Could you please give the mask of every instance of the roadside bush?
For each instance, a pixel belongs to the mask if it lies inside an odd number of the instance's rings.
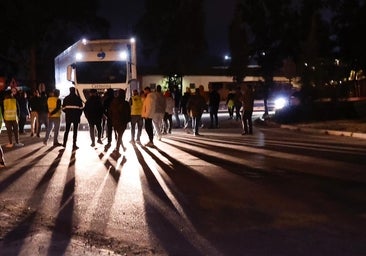
[[[342,119],[357,119],[361,118],[360,112],[365,109],[360,106],[356,112],[355,102],[345,101],[340,102],[338,101],[329,101],[327,102],[314,102],[310,104],[294,106],[289,106],[280,110],[276,111],[273,117],[274,121],[279,123],[286,124],[303,122],[322,121]]]

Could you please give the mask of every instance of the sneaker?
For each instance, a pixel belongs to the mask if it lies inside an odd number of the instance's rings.
[[[73,150],[76,150],[80,148],[76,145],[73,145]]]
[[[145,147],[154,147],[154,143],[150,141],[150,143],[149,141],[146,145],[145,143]]]
[[[136,140],[136,143],[141,145],[141,141],[140,140]]]
[[[34,135],[34,133],[32,133],[31,132],[30,137],[33,137]]]
[[[129,143],[134,144],[135,144],[135,141],[134,140],[130,140]]]
[[[7,143],[5,147],[7,148],[11,148],[15,145],[11,143],[8,143],[8,145]]]
[[[25,145],[22,143],[15,143],[14,146],[17,147],[23,147]]]
[[[91,147],[95,147],[95,144],[94,141],[91,145]]]
[[[98,138],[97,143],[102,144],[103,144],[102,140],[100,138],[99,140]]]
[[[53,143],[54,148],[55,147],[62,146],[64,145],[58,142],[57,142]]]

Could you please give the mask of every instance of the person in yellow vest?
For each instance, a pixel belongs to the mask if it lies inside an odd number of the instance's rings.
[[[130,100],[131,108],[131,143],[135,143],[141,144],[140,139],[142,131],[143,123],[143,119],[141,115],[142,111],[143,101],[143,99],[136,89],[133,90],[133,95]],[[136,124],[137,126],[137,130],[136,141],[135,138],[135,134]]]
[[[6,128],[9,142],[5,147],[10,148],[14,146],[19,147],[25,146],[24,145],[24,144],[19,142],[19,127],[18,123],[20,111],[19,105],[14,95],[13,95],[11,90],[7,91],[3,101],[2,108],[2,113]],[[13,135],[15,138],[15,144],[13,144]]]
[[[60,92],[57,88],[52,92],[50,92],[48,99],[47,97],[48,115],[48,124],[44,141],[43,142],[46,146],[53,128],[54,135],[53,138],[53,145],[54,147],[61,146],[62,144],[58,142],[58,138],[59,134],[61,119],[61,114],[62,108],[61,101],[59,98]]]

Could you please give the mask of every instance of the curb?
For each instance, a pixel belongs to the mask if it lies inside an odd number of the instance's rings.
[[[362,139],[366,139],[366,134],[364,133],[349,132],[345,131],[341,131],[322,129],[317,129],[311,128],[301,127],[290,125],[280,125],[281,128],[289,129],[290,130],[301,131],[311,133],[327,134],[328,135],[342,136],[358,138]]]

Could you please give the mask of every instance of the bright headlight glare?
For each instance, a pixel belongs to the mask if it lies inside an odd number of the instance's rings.
[[[287,105],[287,100],[284,98],[283,97],[275,99],[274,103],[275,107],[275,109],[281,109]]]
[[[81,60],[83,57],[82,53],[78,53],[80,52],[76,53],[75,57],[77,61],[78,60]]]
[[[126,51],[122,51],[121,53],[120,51],[120,56],[121,60],[127,60],[127,56],[128,56]]]

